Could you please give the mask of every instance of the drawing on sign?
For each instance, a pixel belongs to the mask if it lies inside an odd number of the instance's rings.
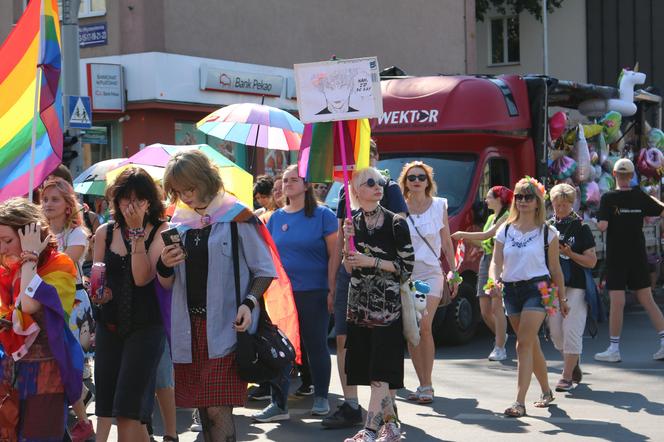
[[[81,98],[79,97],[73,110],[70,117],[70,124],[84,124],[88,125],[92,123],[91,122],[89,115],[85,107]]]
[[[382,112],[382,101],[377,59],[373,57],[368,58],[300,64],[294,65],[299,110],[301,120],[306,123],[313,122],[332,121],[379,117]]]

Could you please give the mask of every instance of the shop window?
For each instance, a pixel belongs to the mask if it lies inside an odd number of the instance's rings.
[[[489,23],[489,53],[490,57],[489,61],[489,65],[516,64],[520,62],[520,44],[519,21],[518,15],[513,17],[492,18]]]
[[[229,159],[242,167],[243,165],[239,153],[239,144],[223,140],[213,137],[207,135],[196,128],[196,123],[192,122],[175,122],[175,144],[180,145],[186,145],[207,144],[213,147]]]
[[[111,139],[112,137],[111,124],[105,125],[94,126],[89,129],[85,129],[80,136],[81,140],[83,157],[84,169],[98,162],[114,158]]]

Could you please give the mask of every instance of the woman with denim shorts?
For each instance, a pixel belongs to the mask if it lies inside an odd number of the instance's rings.
[[[526,414],[525,399],[533,371],[541,387],[542,393],[540,399],[534,403],[534,407],[547,407],[554,399],[548,380],[546,362],[539,343],[538,332],[546,316],[546,312],[542,292],[555,296],[547,290],[551,281],[557,286],[557,292],[561,315],[566,316],[569,310],[566,300],[564,283],[559,261],[559,249],[557,231],[545,223],[544,186],[533,178],[527,177],[516,183],[510,214],[506,222],[497,232],[492,263],[490,267],[489,275],[495,283],[494,291],[503,292],[506,312],[517,337],[518,377],[518,388],[516,400],[504,413],[510,417],[521,417]]]

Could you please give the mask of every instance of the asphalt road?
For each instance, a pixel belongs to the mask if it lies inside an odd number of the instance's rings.
[[[519,420],[502,417],[502,411],[513,402],[516,389],[516,360],[513,337],[508,342],[508,361],[490,363],[486,358],[493,344],[486,333],[466,346],[438,348],[434,369],[435,402],[427,407],[406,402],[408,390],[399,391],[398,404],[405,439],[411,441],[518,441],[549,440],[664,441],[664,361],[653,361],[650,356],[659,348],[656,336],[645,313],[637,306],[631,306],[626,313],[621,349],[623,362],[615,364],[599,363],[592,359],[593,353],[606,349],[608,338],[607,324],[601,324],[598,339],[584,339],[584,355],[582,359],[584,382],[569,394],[558,393],[552,406],[547,409],[537,409],[530,405],[541,393],[534,378],[529,392],[527,406],[528,416]],[[323,430],[319,419],[310,416],[311,398],[299,399],[292,395],[289,404],[291,420],[285,423],[253,424],[249,416],[267,403],[252,402],[236,411],[237,441],[342,441],[356,430]],[[562,367],[561,358],[550,342],[544,342],[543,346],[548,362],[551,387],[558,381]],[[189,410],[178,410],[178,428],[181,442],[203,441],[202,435],[188,431],[191,414]],[[333,408],[342,394],[334,360],[330,399]],[[406,360],[406,386],[412,390],[418,385],[411,362]],[[360,403],[368,404],[368,388],[360,387]],[[155,432],[162,435],[159,415],[155,412]],[[109,440],[116,440],[114,431]]]

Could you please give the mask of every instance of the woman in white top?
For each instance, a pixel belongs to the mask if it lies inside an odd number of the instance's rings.
[[[545,223],[544,186],[533,178],[527,177],[517,183],[514,190],[514,196],[508,219],[498,230],[489,275],[496,284],[495,290],[503,292],[506,313],[517,336],[518,380],[518,388],[516,400],[504,413],[510,417],[521,417],[526,414],[525,399],[533,371],[541,387],[542,394],[540,399],[534,403],[534,407],[547,407],[554,399],[548,380],[546,362],[539,343],[538,331],[545,318],[548,304],[544,303],[543,293],[549,293],[547,289],[551,279],[556,287],[560,311],[565,316],[569,310],[565,297],[564,281],[558,258],[559,250],[557,231]]]
[[[434,391],[431,379],[435,349],[431,328],[434,316],[443,294],[445,279],[440,260],[442,251],[452,272],[456,272],[453,246],[449,229],[446,199],[436,197],[436,184],[434,180],[432,167],[420,161],[414,161],[404,165],[398,180],[408,207],[409,214],[407,218],[412,243],[415,253],[415,263],[411,279],[429,282],[431,289],[427,297],[427,308],[420,324],[420,343],[416,348],[409,344],[409,351],[420,385],[407,399],[426,405],[433,401]],[[456,296],[456,286],[452,286],[451,295]]]
[[[41,208],[58,243],[58,251],[66,253],[74,262],[77,270],[76,293],[75,305],[70,317],[70,326],[82,347],[84,354],[90,355],[94,326],[92,318],[91,306],[87,293],[84,288],[82,278],[82,267],[88,245],[89,232],[85,229],[81,211],[79,210],[74,190],[68,182],[58,177],[51,177],[45,183],[42,188]],[[86,407],[83,399],[89,394],[84,384],[82,392],[82,398],[72,406],[77,416],[77,422],[71,430],[72,437],[78,440],[83,440],[94,435],[92,422],[87,418]]]

